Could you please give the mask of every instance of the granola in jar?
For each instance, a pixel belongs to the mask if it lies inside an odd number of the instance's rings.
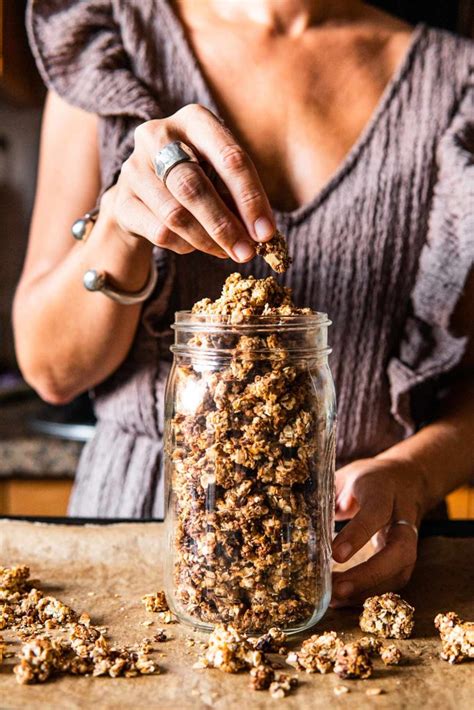
[[[180,619],[209,629],[218,624],[231,624],[240,631],[262,633],[274,626],[286,631],[306,627],[322,616],[329,599],[330,540],[332,521],[334,462],[334,393],[327,361],[327,316],[293,305],[290,290],[280,285],[274,277],[259,279],[231,274],[217,300],[202,299],[190,312],[177,313],[174,365],[169,379],[165,444],[167,484],[170,492],[167,518],[171,548],[167,595],[172,609]]]

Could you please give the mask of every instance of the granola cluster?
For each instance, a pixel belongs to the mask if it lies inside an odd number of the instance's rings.
[[[434,623],[440,634],[442,645],[442,650],[440,657],[452,664],[459,663],[467,659],[474,659],[474,622],[462,621],[456,613],[451,611],[445,614],[438,614],[435,618]]]
[[[113,647],[105,637],[105,629],[92,625],[89,615],[85,613],[80,615],[73,609],[56,598],[48,595],[32,586],[33,582],[29,579],[30,571],[26,565],[8,568],[0,567],[0,628],[15,632],[18,637],[23,640],[18,657],[18,661],[13,670],[19,684],[45,682],[52,676],[60,674],[104,676],[116,677],[121,676],[129,677],[159,672],[158,666],[149,657],[150,649],[148,645]],[[5,646],[0,642],[0,663],[5,653]]]
[[[401,639],[410,637],[414,627],[414,608],[405,601],[397,594],[391,592],[378,596],[369,597],[364,603],[363,608],[363,612],[360,618],[360,626],[361,630],[367,633],[371,633],[386,638],[390,638]]]
[[[217,625],[210,635],[206,652],[194,665],[195,669],[216,668],[227,673],[236,673],[242,671],[249,671],[251,689],[258,691],[263,690],[268,690],[273,698],[281,698],[290,693],[298,684],[297,678],[281,672],[275,669],[262,649],[267,653],[280,652],[285,646],[284,641],[285,637],[280,629],[273,628],[266,634],[258,638],[250,638],[231,625]]]
[[[214,302],[204,299],[196,304],[192,313],[208,317],[207,326],[216,316],[228,329],[205,328],[196,334],[196,325],[186,355],[176,355],[174,400],[175,411],[166,441],[172,476],[174,527],[174,608],[181,617],[211,625],[229,622],[241,631],[261,632],[271,626],[293,627],[305,624],[319,605],[328,568],[328,522],[331,506],[332,486],[326,483],[332,455],[324,456],[326,413],[317,411],[312,377],[307,360],[291,357],[284,330],[278,328],[284,316],[312,314],[310,310],[293,306],[289,289],[281,287],[273,277],[260,280],[234,273],[226,280],[221,297]],[[266,316],[275,326],[247,334],[229,325],[255,322],[257,317]],[[219,368],[208,359],[213,350],[221,353]]]
[[[372,673],[372,658],[380,658],[385,665],[397,665],[401,659],[401,653],[395,645],[384,646],[380,640],[369,637],[364,637],[355,642],[345,644],[335,631],[329,631],[319,635],[314,635],[304,641],[299,651],[290,652],[287,657],[287,663],[307,673],[314,673],[318,672],[322,674],[333,672],[343,679],[368,678]]]
[[[261,256],[270,266],[276,273],[283,273],[287,271],[292,262],[292,258],[289,256],[287,243],[285,237],[277,230],[271,240],[256,245],[256,253]]]

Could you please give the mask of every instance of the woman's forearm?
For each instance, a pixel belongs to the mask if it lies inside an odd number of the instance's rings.
[[[56,403],[67,401],[103,380],[117,368],[128,352],[135,333],[141,309],[140,305],[124,306],[116,303],[102,294],[88,292],[82,285],[83,274],[90,268],[106,271],[118,288],[129,291],[141,290],[146,281],[150,270],[151,244],[143,239],[125,238],[116,228],[106,209],[102,210],[87,242],[75,244],[59,265],[21,281],[15,297],[14,318],[16,346],[19,363],[26,380],[47,400]]]
[[[474,378],[470,376],[457,383],[445,403],[440,418],[426,426],[408,439],[397,444],[376,457],[380,459],[396,459],[410,462],[422,477],[424,498],[423,507],[425,513],[442,500],[451,491],[469,480],[474,474]]]

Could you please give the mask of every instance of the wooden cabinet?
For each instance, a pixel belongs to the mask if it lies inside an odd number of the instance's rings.
[[[53,516],[64,517],[67,512],[67,506],[73,482],[69,479],[12,479],[0,480],[0,515],[21,516]]]

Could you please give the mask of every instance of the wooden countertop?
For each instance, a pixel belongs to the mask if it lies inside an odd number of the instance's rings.
[[[180,710],[239,710],[243,707],[259,710],[278,707],[294,710],[328,708],[416,708],[423,705],[435,710],[463,710],[472,707],[472,664],[451,665],[438,658],[440,643],[432,623],[435,613],[453,610],[466,619],[474,619],[474,575],[472,561],[474,557],[474,539],[431,537],[421,540],[418,565],[412,581],[402,596],[416,606],[416,625],[413,639],[396,642],[407,660],[402,666],[379,669],[369,681],[342,681],[333,674],[324,676],[299,674],[300,685],[292,695],[282,700],[272,699],[267,692],[250,691],[246,674],[230,675],[214,670],[193,670],[192,666],[198,654],[196,647],[188,647],[185,642],[190,636],[200,642],[204,637],[191,629],[176,624],[166,627],[173,639],[159,645],[161,675],[127,679],[64,677],[43,685],[19,686],[8,668],[0,673],[0,707],[5,708],[152,708]],[[156,620],[150,628],[142,624],[154,616],[145,612],[140,600],[142,595],[162,588],[162,561],[166,553],[163,526],[159,523],[126,523],[103,526],[50,525],[0,519],[0,564],[30,564],[33,577],[41,579],[41,586],[80,611],[88,610],[96,622],[108,626],[111,638],[120,643],[133,643],[153,634],[153,629],[161,625]],[[357,624],[359,609],[330,611],[313,631],[335,629],[349,639],[361,635]],[[352,692],[340,697],[334,696],[333,687],[342,684],[349,686]],[[366,690],[374,687],[383,688],[383,695],[368,698]],[[298,646],[302,639],[291,643]]]
[[[44,405],[35,397],[26,397],[16,401],[1,402],[0,407],[0,479],[15,478],[73,478],[78,462],[82,444],[74,441],[67,441],[37,434],[32,434],[28,427],[28,420],[39,412]]]

